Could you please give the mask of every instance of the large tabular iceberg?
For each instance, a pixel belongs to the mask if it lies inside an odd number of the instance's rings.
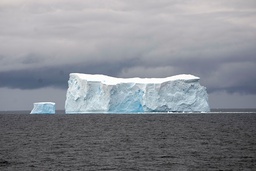
[[[78,113],[130,113],[153,112],[209,112],[210,110],[208,102],[208,96],[205,88],[199,84],[199,77],[191,75],[180,75],[164,78],[116,78],[103,75],[96,75],[75,73],[71,73],[68,83],[69,87],[67,91],[65,105],[65,111],[67,114]]]
[[[30,114],[55,114],[55,103],[51,102],[36,102],[38,103],[34,103],[34,106]]]

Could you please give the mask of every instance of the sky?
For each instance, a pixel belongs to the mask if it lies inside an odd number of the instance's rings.
[[[56,109],[64,109],[69,73],[75,72],[91,74],[103,74],[118,77],[164,77],[179,74],[192,74],[199,77],[201,85],[205,86],[209,95],[209,103],[211,108],[256,108],[256,0],[140,0],[72,0],[0,0],[0,110],[31,110],[34,102],[45,101],[56,102]]]

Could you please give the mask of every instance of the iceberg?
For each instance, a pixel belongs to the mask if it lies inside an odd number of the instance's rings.
[[[55,114],[55,103],[51,102],[37,102],[33,104],[35,105],[34,106],[30,114]]]
[[[68,82],[68,87],[65,104],[65,110],[66,114],[93,113],[137,113],[160,112],[209,112],[210,108],[208,102],[208,95],[204,86],[201,86],[199,82],[200,78],[189,74],[183,74],[170,77],[162,78],[117,78],[104,75],[99,75],[75,73],[71,73]]]

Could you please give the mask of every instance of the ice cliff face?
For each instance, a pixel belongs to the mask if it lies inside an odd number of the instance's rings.
[[[87,74],[71,73],[68,83],[69,87],[67,91],[65,106],[65,111],[70,114],[75,113],[127,113],[150,112],[206,112],[210,111],[208,103],[208,96],[205,88],[199,84],[199,78],[192,75],[180,75],[164,78],[131,78],[127,79],[110,77],[103,75],[93,75]]]
[[[30,114],[55,114],[55,103],[51,102],[36,102],[38,103],[34,103],[34,106]]]

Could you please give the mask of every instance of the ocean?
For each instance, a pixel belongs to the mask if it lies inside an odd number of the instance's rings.
[[[177,113],[173,114],[123,114],[119,115],[113,114],[88,114],[66,115],[61,111],[54,115],[29,115],[30,111],[0,112],[0,170],[3,171],[26,171],[33,170],[37,171],[50,170],[73,170],[98,171],[102,170],[119,171],[177,171],[196,170],[203,171],[208,170],[212,171],[219,170],[246,170],[244,171],[256,170],[256,110],[229,110],[215,109],[211,113],[201,114],[181,114]]]

